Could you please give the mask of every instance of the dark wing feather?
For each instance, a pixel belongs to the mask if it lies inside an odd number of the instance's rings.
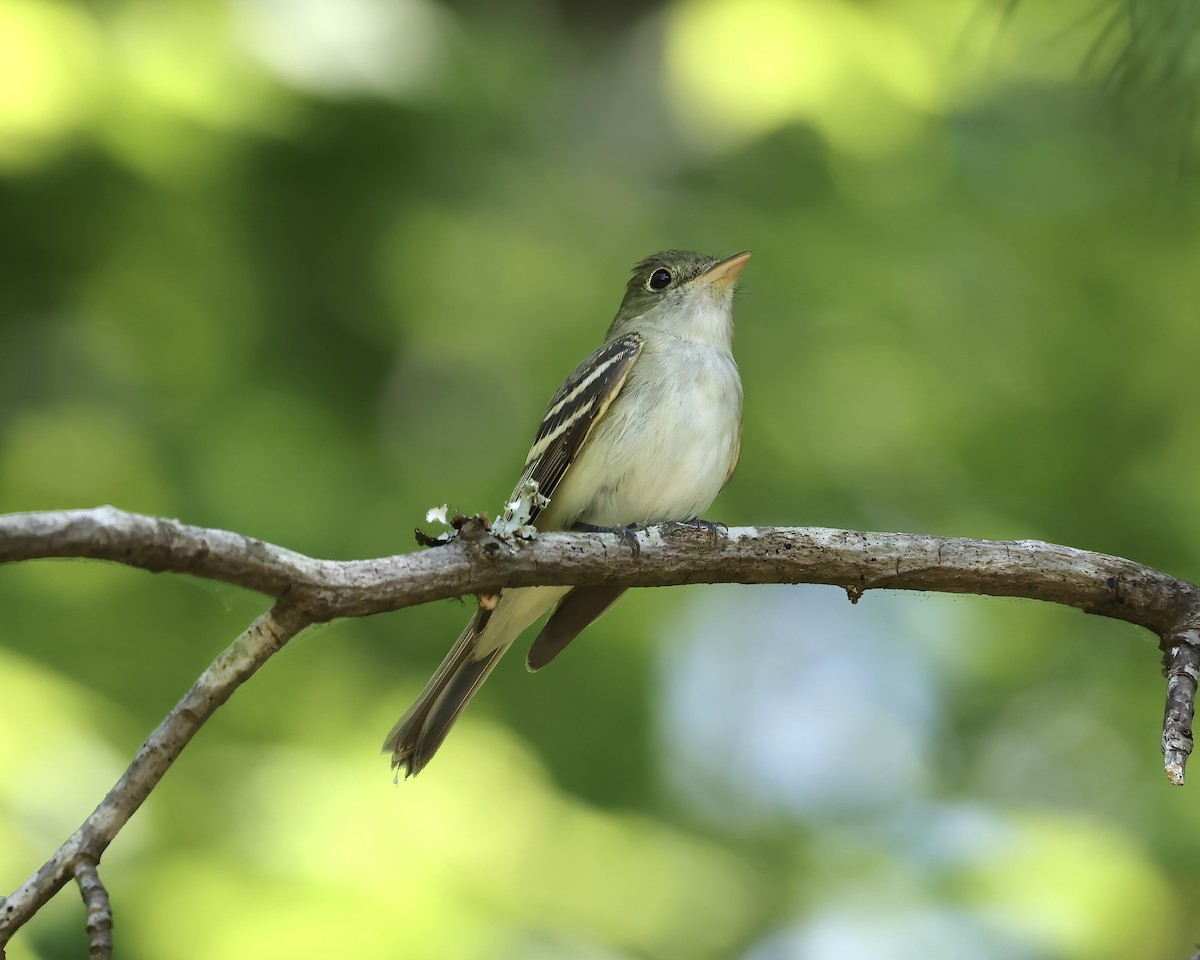
[[[576,587],[561,600],[549,620],[533,642],[527,656],[527,667],[532,671],[537,671],[554,659],[580,632],[606,612],[625,591],[624,587],[603,585],[594,587]]]
[[[592,429],[618,394],[643,347],[642,337],[631,333],[607,342],[581,363],[556,391],[548,406],[526,461],[525,469],[513,495],[528,481],[536,481],[540,495],[550,498],[582,447]],[[540,510],[535,506],[529,522],[534,522]]]

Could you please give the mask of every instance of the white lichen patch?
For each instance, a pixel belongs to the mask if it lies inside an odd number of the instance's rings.
[[[502,540],[509,541],[516,539],[536,539],[537,531],[531,520],[535,512],[544,508],[551,502],[548,498],[539,493],[537,481],[527,480],[517,488],[512,499],[505,504],[503,516],[497,519],[491,526],[491,532]]]

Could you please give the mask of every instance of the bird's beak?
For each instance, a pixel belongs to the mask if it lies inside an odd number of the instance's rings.
[[[751,251],[744,251],[726,258],[715,264],[697,278],[696,283],[721,288],[726,288],[732,285],[736,280],[751,256]]]

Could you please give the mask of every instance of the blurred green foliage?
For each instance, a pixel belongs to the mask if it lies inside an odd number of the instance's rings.
[[[538,3],[441,5],[432,0],[0,1],[0,512],[111,504],[244,532],[321,556],[351,558],[407,551],[429,505],[496,510],[512,484],[546,397],[605,331],[632,261],[663,247],[754,251],[736,313],[746,401],[743,463],[712,515],[730,523],[818,524],[984,537],[1035,537],[1125,555],[1193,579],[1200,577],[1195,362],[1200,353],[1200,238],[1194,170],[1197,22],[1187,3],[1098,0],[678,0],[654,7]],[[376,745],[456,636],[466,611],[452,603],[312,631],[297,640],[211,721],[104,859],[122,956],[543,958],[1153,958],[1188,954],[1200,884],[1200,803],[1165,784],[1156,753],[1162,691],[1153,639],[1127,627],[1029,603],[871,594],[855,608],[825,589],[694,588],[633,593],[551,669],[533,679],[507,662],[425,775],[394,788]],[[88,813],[188,683],[264,603],[234,589],[62,561],[0,570],[0,888],[14,889]],[[12,960],[82,955],[80,905],[61,896],[9,947]]]

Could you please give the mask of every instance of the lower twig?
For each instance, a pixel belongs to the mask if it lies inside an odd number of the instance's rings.
[[[0,958],[10,937],[89,862],[93,868],[116,835],[138,809],[203,723],[284,644],[312,622],[308,614],[281,601],[253,623],[210,665],[144,743],[127,770],[95,810],[53,856],[4,901],[0,909]]]
[[[1167,679],[1167,693],[1163,725],[1162,746],[1164,757],[1164,769],[1173,784],[1183,785],[1186,762],[1193,748],[1193,722],[1198,683],[1200,679],[1200,628],[1181,630],[1163,638],[1164,654],[1164,674]]]
[[[75,864],[74,873],[87,911],[86,928],[89,938],[89,960],[111,960],[113,948],[111,932],[113,921],[108,893],[98,875],[98,864],[89,856],[82,854]]]

